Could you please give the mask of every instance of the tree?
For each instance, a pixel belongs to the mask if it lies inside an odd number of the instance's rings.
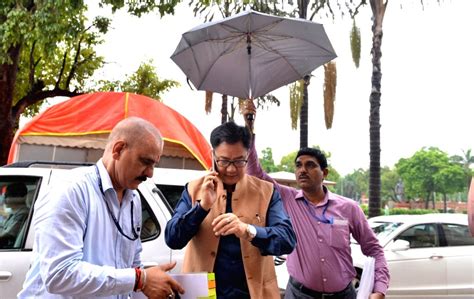
[[[408,196],[415,198],[418,197],[425,198],[425,208],[429,207],[430,200],[435,208],[434,197],[434,192],[438,192],[442,194],[448,194],[463,190],[460,186],[464,186],[464,176],[461,166],[452,162],[449,158],[446,153],[434,147],[424,148],[416,152],[412,157],[405,159],[400,159],[396,166],[397,171],[405,184],[405,190]]]
[[[381,199],[384,201],[388,201],[390,200],[395,201],[399,201],[396,188],[398,183],[399,183],[400,177],[396,171],[397,170],[393,170],[388,167],[383,167],[381,170]],[[404,198],[400,198],[401,201]]]
[[[99,84],[96,89],[102,91],[117,91],[130,92],[147,96],[161,101],[160,95],[163,93],[174,87],[179,86],[177,81],[165,79],[161,80],[158,76],[152,60],[149,61],[142,63],[139,67],[136,72],[128,76],[123,82],[103,80],[99,81]]]
[[[473,174],[473,170],[471,169],[471,165],[474,164],[474,155],[471,154],[471,149],[469,149],[465,151],[463,149],[463,156],[457,155],[452,156],[451,159],[453,162],[458,163],[461,165],[466,177],[467,187],[468,191],[470,186]]]
[[[36,113],[40,104],[49,97],[62,96],[73,96],[82,93],[85,82],[103,63],[103,58],[96,55],[94,47],[101,42],[101,36],[108,31],[111,20],[100,16],[89,22],[84,15],[87,5],[82,1],[71,0],[57,1],[38,1],[28,0],[20,1],[6,0],[0,2],[0,132],[0,164],[5,165],[13,137],[14,131],[18,126],[20,115],[26,112],[32,114]],[[126,6],[123,0],[116,1],[102,0],[100,5],[109,5],[113,11],[126,7],[129,13],[139,16],[144,13],[155,10],[159,11],[161,15],[173,13],[178,0],[162,1],[128,1]]]
[[[268,147],[262,151],[262,156],[259,160],[262,167],[267,173],[275,172],[279,170],[277,166],[275,165],[272,154],[272,149],[269,147]]]
[[[458,164],[450,163],[434,175],[434,179],[436,187],[437,192],[440,192],[443,196],[444,208],[444,212],[447,213],[447,195],[463,190],[465,187],[465,174],[462,167]]]
[[[369,179],[369,211],[368,216],[372,217],[380,215],[381,199],[381,185],[380,162],[380,114],[381,92],[381,80],[382,76],[381,67],[381,58],[382,54],[381,49],[383,33],[382,27],[385,12],[388,4],[388,0],[370,0],[373,21],[372,30],[373,35],[372,40],[372,48],[371,52],[372,58],[372,86],[370,96],[370,109],[369,122],[370,126],[369,130],[370,134],[370,166],[369,170],[370,174]]]
[[[297,151],[294,151],[282,157],[281,161],[279,165],[279,168],[284,171],[291,172],[295,173],[295,161],[297,153]]]
[[[339,183],[338,192],[343,196],[359,201],[363,194],[367,194],[368,188],[368,171],[360,168],[361,169],[354,170],[353,173],[346,175]]]

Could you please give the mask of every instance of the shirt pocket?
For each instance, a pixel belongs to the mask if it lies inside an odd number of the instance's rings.
[[[333,224],[332,226],[331,224],[330,237],[330,245],[331,247],[340,248],[344,248],[348,246],[349,246],[349,228],[348,224]]]

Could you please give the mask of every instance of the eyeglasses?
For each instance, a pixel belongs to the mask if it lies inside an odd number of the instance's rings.
[[[217,166],[225,168],[229,167],[232,163],[236,168],[240,168],[245,167],[248,161],[244,159],[239,159],[237,160],[216,160],[216,162]]]

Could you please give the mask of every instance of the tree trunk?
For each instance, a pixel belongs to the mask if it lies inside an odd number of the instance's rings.
[[[223,124],[227,122],[228,112],[227,113],[228,100],[228,96],[226,95],[222,95],[222,99],[221,114],[221,124]]]
[[[425,202],[425,209],[428,209],[429,208],[429,204],[431,196],[431,192],[430,190],[427,194]]]
[[[384,5],[383,0],[371,0],[370,3],[373,14],[373,24],[372,28],[373,36],[373,43],[371,52],[372,58],[372,87],[370,97],[370,113],[369,118],[370,130],[370,164],[369,169],[370,173],[369,180],[369,218],[380,215],[381,203],[381,192],[380,147],[380,115],[381,93],[381,80],[382,76],[381,67],[381,58],[382,54],[381,49],[383,33],[382,27],[384,14],[388,0]]]
[[[447,208],[447,194],[443,193],[444,210],[444,213],[447,213],[448,209]]]
[[[0,165],[6,165],[10,148],[13,138],[15,125],[18,120],[12,114],[12,108],[15,84],[18,70],[18,65],[20,50],[20,45],[9,48],[8,55],[11,60],[11,64],[4,64],[0,65],[0,115],[5,115],[5,118],[0,118]]]
[[[308,100],[308,86],[310,82],[310,76],[306,75],[304,78],[303,96],[303,100],[301,105],[300,116],[300,148],[307,147],[308,147],[308,111],[309,107]]]

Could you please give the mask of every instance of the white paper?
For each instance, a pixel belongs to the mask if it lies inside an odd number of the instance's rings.
[[[366,257],[366,261],[365,261],[361,278],[357,295],[357,299],[368,299],[373,290],[374,285],[375,259],[372,257]]]
[[[181,294],[180,297],[183,299],[195,299],[199,297],[209,297],[208,276],[208,272],[203,272],[201,273],[194,273],[174,274],[170,274],[171,277],[181,284],[185,291],[185,294]]]
[[[170,276],[181,284],[181,285],[185,290],[185,294],[180,294],[180,299],[195,299],[199,297],[209,297],[208,277],[208,273],[206,272],[195,273],[173,274],[169,273]],[[140,293],[133,292],[131,298],[136,299],[145,299],[147,298],[143,293],[139,292]]]

